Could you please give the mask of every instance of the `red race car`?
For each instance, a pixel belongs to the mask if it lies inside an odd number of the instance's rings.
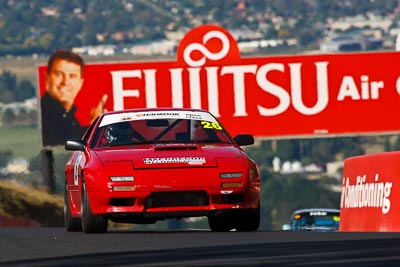
[[[80,140],[68,140],[65,145],[65,149],[74,151],[65,168],[65,205],[64,209],[65,227],[67,231],[83,231],[87,233],[107,232],[109,220],[122,223],[151,224],[163,219],[207,216],[210,229],[214,231],[256,231],[260,226],[260,179],[257,164],[239,147],[255,143],[251,134],[240,134],[232,138],[217,119],[208,111],[196,109],[158,108],[156,109],[136,109],[105,113],[98,117]]]

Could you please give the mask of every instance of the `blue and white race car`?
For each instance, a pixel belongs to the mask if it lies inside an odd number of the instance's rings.
[[[320,208],[310,208],[308,209],[304,209],[296,210],[292,215],[290,220],[290,224],[284,224],[282,228],[283,230],[300,231],[309,231],[328,232],[332,232],[339,231],[340,215],[340,209]]]

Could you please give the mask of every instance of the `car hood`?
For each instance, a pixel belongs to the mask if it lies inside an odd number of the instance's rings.
[[[206,145],[184,144],[161,144],[157,145],[146,145],[122,146],[96,150],[95,152],[105,167],[111,162],[132,161],[135,169],[158,168],[189,167],[217,167],[217,159],[227,158],[241,160],[243,155],[241,149],[229,144]]]

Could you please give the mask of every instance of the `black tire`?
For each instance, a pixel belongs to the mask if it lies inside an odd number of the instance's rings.
[[[219,232],[226,232],[231,230],[234,228],[232,222],[232,217],[225,214],[220,214],[222,215],[216,215],[208,216],[208,220],[209,228],[212,230],[210,231]]]
[[[244,232],[257,231],[260,225],[260,204],[258,204],[258,207],[254,209],[247,210],[239,213],[236,218],[235,221],[235,227],[237,231]]]
[[[81,213],[82,227],[82,228],[85,233],[103,233],[107,232],[108,224],[108,219],[103,216],[104,215],[98,214],[93,214],[91,210],[90,205],[89,199],[86,190],[86,186],[84,182],[82,184]]]
[[[64,196],[64,221],[65,229],[69,232],[73,232],[82,231],[81,219],[78,217],[72,217],[70,207],[70,202],[69,198],[68,189],[67,183],[65,183]]]

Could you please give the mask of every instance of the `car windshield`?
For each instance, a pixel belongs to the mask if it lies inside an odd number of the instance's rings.
[[[152,118],[150,119],[140,119],[120,121],[103,125],[96,130],[95,136],[92,142],[92,147],[101,147],[116,146],[134,144],[176,143],[232,143],[231,139],[219,123],[215,121],[209,121],[192,119],[170,118],[164,118],[156,119]]]
[[[293,217],[291,224],[291,228],[294,230],[312,230],[325,229],[338,230],[339,228],[340,216],[340,212],[330,211],[309,211],[307,212],[296,213]]]

